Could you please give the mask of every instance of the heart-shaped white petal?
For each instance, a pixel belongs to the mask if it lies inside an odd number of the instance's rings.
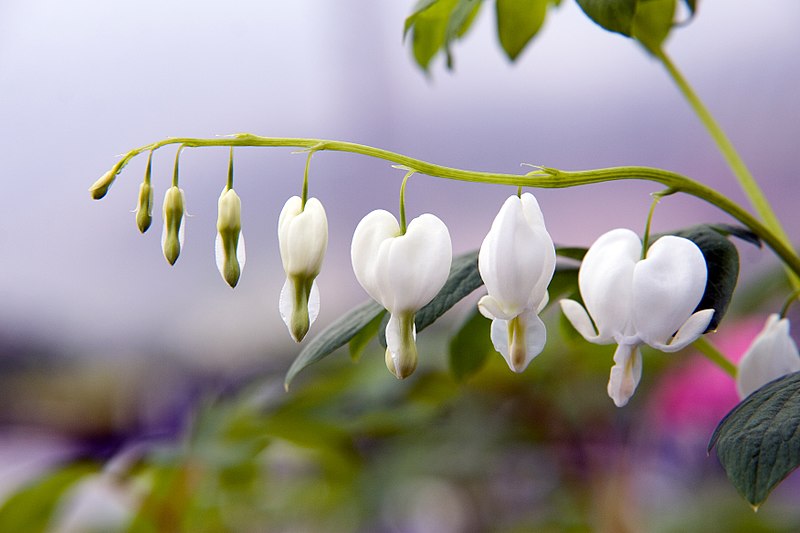
[[[641,353],[637,345],[623,344],[619,344],[614,355],[614,365],[611,370],[607,391],[617,407],[621,407],[627,404],[634,393],[637,386],[641,378],[642,370],[642,362]]]

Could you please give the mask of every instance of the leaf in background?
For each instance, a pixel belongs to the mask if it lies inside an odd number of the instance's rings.
[[[557,256],[575,260],[578,261],[582,261],[588,249],[581,247],[568,247],[556,246],[556,252]]]
[[[548,4],[550,0],[496,0],[497,29],[498,36],[503,49],[511,61],[515,60],[527,44],[536,34],[544,23]]]
[[[99,470],[96,464],[81,462],[76,462],[48,473],[11,495],[0,508],[0,531],[9,532],[42,533],[48,530],[52,517],[60,502],[61,497],[67,490],[84,477]]]
[[[350,356],[353,361],[358,361],[370,340],[376,336],[379,328],[386,313],[380,313],[375,316],[375,318],[364,327],[350,340],[348,345]]]
[[[289,385],[298,372],[306,367],[322,359],[340,347],[346,344],[380,315],[385,313],[385,309],[374,301],[370,300],[352,310],[337,320],[310,341],[297,357],[288,370],[283,384],[288,389]]]
[[[684,0],[685,3],[690,11],[690,13],[693,17],[696,12],[697,6],[697,0]]]
[[[415,322],[417,332],[421,332],[457,303],[483,284],[478,268],[478,250],[457,257],[453,260],[448,278],[441,290],[434,299],[416,313]],[[387,315],[379,329],[379,339],[381,346],[386,347],[385,332],[385,326],[388,321]]]
[[[450,341],[448,353],[450,368],[456,380],[460,382],[468,378],[480,370],[490,356],[496,353],[490,335],[491,321],[482,315],[475,307]]]
[[[715,313],[706,331],[710,331],[716,329],[726,312],[737,283],[739,268],[739,256],[735,245],[713,225],[699,225],[673,232],[674,235],[686,238],[694,242],[702,252],[707,264],[708,274],[705,292],[696,310],[714,308]],[[733,234],[734,226],[727,226],[728,234]]]
[[[639,40],[648,50],[654,53],[658,51],[671,30],[673,25],[676,8],[676,0],[639,0],[632,28],[632,36]]]
[[[548,305],[555,303],[558,299],[570,297],[578,293],[578,276],[579,268],[573,266],[557,265],[556,270],[548,288],[549,301]]]
[[[730,480],[744,498],[757,509],[776,486],[800,465],[800,371],[768,383],[749,396],[728,414],[717,427],[708,446],[709,452],[716,445],[717,455]]]
[[[673,25],[677,0],[577,0],[584,13],[596,23],[607,30],[637,39],[651,52],[659,49],[661,45],[668,35]]]
[[[447,62],[448,68],[452,68],[452,55],[450,51],[451,43],[465,34],[471,26],[481,4],[481,0],[423,0],[418,3],[410,16],[406,19],[404,27],[404,35],[412,31],[412,48],[414,57],[417,63],[426,72],[433,57],[443,48],[447,56]]]

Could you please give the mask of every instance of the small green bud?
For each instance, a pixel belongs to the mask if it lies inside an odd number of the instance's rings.
[[[241,230],[241,203],[240,199],[234,190],[225,188],[220,196],[218,203],[217,237],[215,245],[217,266],[223,279],[233,288],[237,285],[245,261],[244,242]]]
[[[107,193],[109,188],[116,178],[116,174],[112,169],[103,174],[98,180],[93,183],[89,190],[93,199],[98,200],[103,198]]]
[[[137,225],[141,233],[145,233],[151,225],[152,221],[153,187],[149,183],[144,182],[140,185],[138,203],[136,214],[136,219]]]
[[[183,191],[176,186],[172,186],[166,191],[163,207],[164,227],[162,235],[162,245],[164,256],[170,264],[174,264],[179,256],[183,242],[183,233],[182,220],[185,212]]]
[[[387,342],[395,351],[388,346],[385,353],[385,362],[391,373],[399,379],[404,379],[412,374],[417,367],[418,355],[415,339],[414,313],[404,313],[397,316],[392,316],[386,330]]]

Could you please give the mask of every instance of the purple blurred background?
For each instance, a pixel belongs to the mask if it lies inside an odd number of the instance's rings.
[[[575,170],[627,164],[658,166],[683,173],[745,201],[718,152],[661,67],[625,38],[596,28],[571,1],[552,11],[543,30],[514,66],[500,53],[488,4],[468,38],[455,46],[456,72],[446,72],[439,57],[428,78],[414,65],[402,37],[402,23],[413,2],[205,1],[72,2],[4,0],[0,5],[0,159],[5,212],[0,234],[0,366],[29,366],[59,375],[42,386],[35,409],[20,400],[12,419],[25,420],[44,410],[75,432],[85,400],[71,404],[70,393],[83,386],[110,426],[126,424],[124,398],[140,398],[128,388],[145,387],[153,413],[174,401],[175,389],[165,390],[158,383],[175,383],[176,366],[225,379],[267,364],[282,372],[296,351],[279,317],[277,301],[283,278],[276,237],[277,214],[287,197],[300,192],[304,157],[283,149],[239,149],[236,153],[236,187],[242,199],[248,262],[235,292],[221,280],[214,263],[216,203],[226,175],[227,149],[188,149],[182,157],[181,176],[189,213],[184,251],[173,269],[160,254],[160,207],[155,208],[153,230],[140,236],[132,214],[146,159],[134,159],[102,202],[92,202],[86,189],[127,150],[170,136],[211,137],[235,132],[348,140],[385,148],[444,165],[512,173],[525,171],[520,162]],[[796,145],[800,134],[799,4],[793,0],[760,2],[705,0],[695,21],[675,31],[667,48],[750,165],[790,232],[799,225]],[[347,154],[321,153],[312,158],[310,192],[326,205],[331,229],[328,257],[321,276],[322,308],[315,332],[365,296],[349,270],[349,241],[357,221],[372,208],[396,209],[402,173],[384,162]],[[654,184],[629,182],[536,192],[555,242],[585,246],[611,227],[643,228]],[[406,198],[410,216],[433,211],[450,226],[456,254],[477,248],[495,213],[512,188],[458,183],[418,176],[411,180]],[[668,197],[655,213],[654,231],[729,219],[714,209],[687,197]],[[158,205],[169,182],[174,151],[166,147],[154,157],[154,183]],[[769,254],[744,245],[742,267],[745,279],[776,264]],[[29,381],[11,383],[2,392],[6,408],[24,397]]]

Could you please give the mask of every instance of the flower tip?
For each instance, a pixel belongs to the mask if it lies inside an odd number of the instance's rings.
[[[98,200],[103,198],[107,193],[111,185],[116,178],[116,174],[110,170],[109,170],[93,183],[89,190],[93,199]]]
[[[410,376],[415,371],[417,364],[417,354],[414,346],[413,354],[406,354],[406,356],[395,357],[389,348],[386,349],[385,360],[387,367],[392,374],[398,379],[402,380]]]

